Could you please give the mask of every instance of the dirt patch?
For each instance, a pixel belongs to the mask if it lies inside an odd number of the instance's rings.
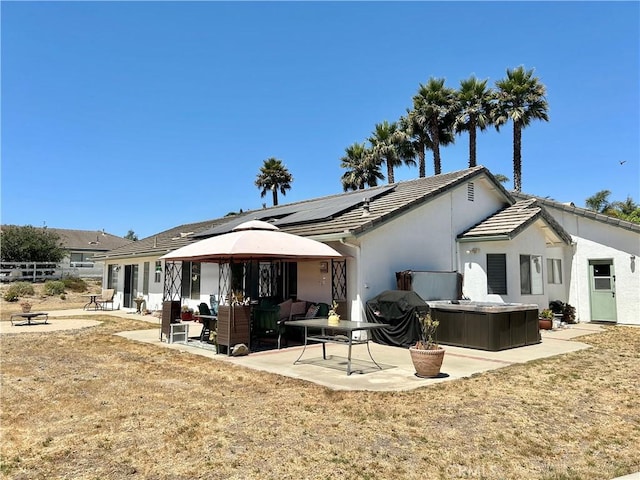
[[[580,339],[594,348],[558,357],[508,367],[470,378],[403,393],[338,392],[300,381],[127,340],[112,333],[149,327],[145,322],[99,315],[102,325],[78,331],[2,336],[2,412],[1,473],[12,479],[57,478],[91,479],[149,478],[166,479],[221,478],[325,479],[452,478],[605,479],[639,470],[636,447],[640,442],[640,415],[637,406],[640,365],[640,328],[608,327],[604,333]]]

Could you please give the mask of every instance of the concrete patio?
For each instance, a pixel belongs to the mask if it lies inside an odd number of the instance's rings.
[[[431,379],[417,378],[407,349],[370,343],[371,356],[383,368],[379,369],[371,360],[365,345],[354,346],[352,352],[352,375],[346,375],[347,345],[326,344],[327,360],[322,359],[322,345],[310,344],[303,353],[303,347],[299,346],[261,351],[238,357],[231,357],[224,354],[216,354],[214,348],[202,348],[197,341],[169,344],[160,340],[158,329],[123,332],[117,334],[131,340],[153,344],[161,348],[169,348],[253,369],[272,373],[315,383],[336,390],[400,391],[404,391],[470,376],[503,367],[589,348],[587,344],[572,339],[577,337],[602,331],[602,327],[594,324],[577,324],[561,330],[542,332],[542,340],[540,344],[494,352],[459,347],[445,346],[446,352],[440,377]],[[191,322],[189,333],[191,340],[199,335],[200,325]],[[295,363],[302,353],[299,362]]]
[[[321,344],[310,344],[297,364],[293,364],[302,352],[302,346],[260,351],[241,357],[230,357],[224,354],[217,354],[213,348],[202,348],[197,341],[169,344],[159,339],[160,319],[124,310],[94,312],[79,310],[49,311],[49,324],[20,327],[13,327],[7,322],[0,322],[0,333],[42,332],[89,327],[97,324],[91,317],[102,315],[113,315],[150,323],[150,329],[117,333],[123,338],[204,357],[252,369],[268,372],[318,384],[336,390],[404,391],[471,376],[499,368],[590,348],[587,344],[574,340],[579,336],[598,333],[603,328],[596,324],[577,324],[553,331],[542,331],[542,342],[538,344],[495,352],[465,348],[445,346],[446,352],[440,377],[426,380],[415,376],[415,372],[407,349],[370,343],[371,355],[382,368],[378,368],[370,359],[365,345],[354,345],[352,353],[352,375],[346,375],[347,345],[327,344],[327,360],[323,360]],[[187,322],[189,326],[189,338],[194,339],[199,336],[201,325],[196,322]]]

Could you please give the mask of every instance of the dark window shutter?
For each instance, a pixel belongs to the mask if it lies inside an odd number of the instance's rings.
[[[487,254],[487,278],[488,294],[507,294],[506,277],[506,254]]]

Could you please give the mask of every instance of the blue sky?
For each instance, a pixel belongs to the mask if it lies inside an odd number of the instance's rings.
[[[130,228],[142,238],[181,224],[220,217],[230,211],[246,210],[272,204],[270,196],[263,198],[253,182],[263,161],[272,156],[282,160],[295,178],[291,189],[280,204],[341,192],[340,159],[348,145],[366,140],[378,122],[397,120],[411,104],[412,95],[431,77],[445,77],[450,88],[473,74],[493,85],[512,67],[532,68],[547,88],[550,122],[535,122],[523,132],[523,192],[584,205],[584,199],[602,189],[611,190],[610,200],[640,199],[639,80],[640,73],[639,2],[416,2],[398,3],[376,2],[1,2],[2,154],[2,223],[105,231],[124,236]],[[510,125],[478,135],[478,163],[512,178],[512,130]],[[455,145],[442,149],[443,172],[467,168],[468,136],[458,136]],[[396,171],[396,180],[416,179],[419,170],[405,167]],[[433,174],[432,156],[428,151],[427,175]]]

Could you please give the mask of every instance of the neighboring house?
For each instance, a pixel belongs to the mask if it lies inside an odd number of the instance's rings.
[[[59,266],[65,274],[70,274],[85,277],[103,277],[103,263],[94,260],[94,256],[105,253],[109,251],[131,243],[131,240],[107,233],[103,230],[82,230],[64,229],[47,227],[47,230],[58,235],[63,249],[67,251],[67,254]]]
[[[580,290],[572,283],[578,278],[568,274],[574,267],[574,247],[570,233],[537,199],[516,200],[483,166],[465,170],[258,210],[234,216],[178,227],[109,252],[100,258],[108,265],[103,284],[116,288],[121,306],[133,307],[132,297],[144,296],[150,309],[159,310],[163,302],[164,263],[157,259],[167,252],[198,239],[227,232],[237,224],[250,219],[270,220],[283,231],[308,237],[327,243],[345,255],[345,261],[285,263],[277,270],[278,292],[283,298],[296,297],[305,300],[328,302],[335,298],[342,302],[341,311],[342,317],[357,320],[364,318],[364,304],[383,290],[396,288],[396,272],[407,271],[460,272],[463,276],[462,294],[473,300],[537,304],[541,310],[552,300],[570,301],[578,309],[581,321],[591,320],[583,298],[571,292]],[[217,264],[192,263],[182,267],[182,302],[193,307],[218,293],[220,276]],[[618,300],[627,303],[636,311],[640,310],[637,294],[637,272],[626,287],[618,286]],[[636,324],[639,320],[618,316],[620,322]],[[636,241],[636,250],[640,236],[637,231],[630,230]],[[633,250],[626,250],[628,259]]]
[[[62,261],[57,264],[36,264],[32,262],[24,263],[15,262],[3,263],[1,273],[18,273],[11,278],[17,279],[21,278],[39,280],[51,278],[59,278],[63,276],[78,276],[86,278],[90,277],[103,278],[103,263],[94,261],[94,255],[102,254],[129,244],[130,240],[107,233],[103,230],[79,230],[42,227],[59,236],[59,244],[66,253]]]

